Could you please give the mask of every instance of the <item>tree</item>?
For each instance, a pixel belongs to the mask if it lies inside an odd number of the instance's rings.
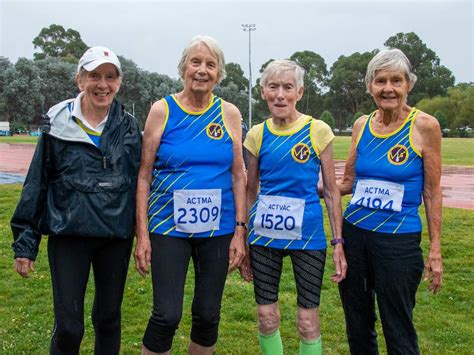
[[[441,130],[447,128],[447,121],[445,116],[442,111],[438,110],[432,115],[437,119],[440,125]]]
[[[248,79],[244,76],[244,72],[239,64],[230,62],[225,65],[227,76],[221,81],[220,86],[225,87],[229,85],[230,83],[234,83],[239,91],[243,91],[248,93]]]
[[[81,56],[86,51],[88,47],[81,38],[80,33],[73,29],[69,29],[65,30],[61,25],[53,24],[47,28],[43,28],[37,37],[33,39],[34,49],[38,48],[42,51],[34,53],[34,59],[37,60],[44,59],[48,57],[56,57],[73,63],[77,63]]]
[[[410,61],[413,72],[417,75],[418,79],[412,91],[409,95],[409,101],[411,105],[415,105],[424,98],[430,98],[438,95],[442,96],[446,95],[448,88],[454,85],[455,79],[450,70],[440,64],[440,59],[433,50],[429,49],[423,41],[414,32],[408,33],[398,33],[390,38],[383,44],[387,47],[392,48],[397,48],[403,51]]]
[[[362,112],[359,111],[357,112],[353,115],[353,118],[350,124],[350,127],[353,127],[356,120],[360,117],[364,115],[366,115]]]
[[[7,105],[6,99],[4,93],[6,86],[8,83],[6,74],[12,67],[12,65],[8,59],[4,57],[0,56],[0,121],[9,120],[9,108]]]
[[[37,68],[40,78],[40,82],[41,92],[44,93],[44,99],[41,108],[42,114],[46,113],[47,110],[54,105],[66,99],[73,98],[77,96],[79,92],[75,79],[76,69],[76,65],[64,61],[59,58],[49,58],[33,61],[32,64]]]
[[[322,93],[325,89],[327,82],[327,78],[328,72],[326,64],[323,58],[317,53],[310,51],[304,51],[300,52],[296,52],[289,58],[299,64],[305,71],[304,84],[304,93],[302,98],[296,107],[306,113],[310,113],[314,115],[321,112],[323,100]]]
[[[326,123],[333,129],[336,127],[335,122],[333,115],[328,111],[326,110],[321,114],[320,119],[320,120]]]
[[[344,129],[349,125],[355,113],[359,111],[366,112],[370,111],[373,106],[372,101],[366,90],[365,79],[365,75],[368,63],[374,55],[376,51],[362,53],[356,52],[349,56],[340,56],[332,66],[330,72],[329,87],[329,91],[326,96],[325,107],[330,109],[334,114],[337,128]]]
[[[448,89],[447,96],[438,96],[421,100],[417,105],[419,109],[435,116],[437,111],[442,112],[446,119],[446,125],[452,130],[467,126],[474,127],[474,83],[462,83]]]
[[[40,122],[42,113],[44,112],[44,92],[42,90],[41,80],[39,71],[32,61],[25,58],[20,58],[15,65],[7,69],[4,74],[6,83],[3,94],[5,100],[5,104],[8,110],[8,116],[11,123]]]

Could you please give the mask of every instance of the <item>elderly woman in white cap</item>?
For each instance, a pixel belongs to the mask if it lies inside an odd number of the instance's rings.
[[[16,271],[25,278],[33,270],[42,234],[48,235],[48,252],[53,292],[55,322],[51,343],[51,354],[78,354],[84,331],[84,298],[91,266],[94,272],[95,292],[92,319],[95,330],[95,354],[119,354],[121,327],[121,304],[134,235],[135,189],[141,150],[141,134],[136,120],[114,98],[122,83],[122,70],[117,56],[106,47],[92,47],[86,51],[79,61],[76,78],[80,93],[75,99],[66,100],[52,107],[47,113],[48,125],[39,141],[25,182],[20,200],[11,221],[14,240],[13,246]]]

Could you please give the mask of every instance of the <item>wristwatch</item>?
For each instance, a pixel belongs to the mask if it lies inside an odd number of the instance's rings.
[[[247,225],[246,223],[241,221],[237,221],[235,224],[236,226],[240,226],[246,229],[247,230],[248,230]]]
[[[340,244],[344,244],[345,242],[343,238],[335,238],[337,239],[332,239],[330,242],[331,245],[334,246],[337,244],[342,243]]]

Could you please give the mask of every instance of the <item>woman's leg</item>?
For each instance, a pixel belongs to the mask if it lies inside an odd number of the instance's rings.
[[[192,307],[192,319],[191,342],[189,350],[191,354],[203,354],[212,353],[213,349],[218,337],[218,328],[220,317],[221,302],[228,270],[229,250],[232,235],[193,240],[192,255],[195,273],[195,284],[194,297]]]
[[[151,234],[152,254],[151,266],[153,289],[153,310],[143,338],[144,353],[167,353],[171,348],[174,335],[182,316],[182,311],[185,281],[191,254],[191,240],[187,238],[180,238]]]
[[[319,312],[320,297],[323,277],[326,257],[326,249],[322,250],[291,250],[287,252],[291,257],[294,275],[297,291],[297,299],[298,309],[296,322],[298,334],[300,338],[300,348],[299,352],[301,355],[312,354],[316,354],[320,355],[322,352],[322,348],[320,331]]]
[[[87,238],[59,236],[51,237],[48,238],[48,254],[51,276],[53,292],[55,324],[51,341],[50,353],[53,355],[58,354],[78,354],[84,331],[84,298],[88,280],[92,256],[92,246]]]
[[[367,241],[367,236],[365,231],[346,222],[343,223],[343,236],[345,240],[344,250],[346,259],[348,264],[348,271],[345,279],[339,283],[339,290],[346,321],[346,330],[351,354],[378,354],[377,334],[375,328],[376,317],[375,308],[375,295],[373,283],[373,277],[369,269],[369,264],[366,245]]]
[[[403,234],[395,235],[378,233],[371,240],[371,258],[375,275],[374,279],[375,289],[384,335],[386,341],[388,354],[419,354],[418,340],[413,321],[413,310],[415,306],[415,296],[421,279],[424,266],[420,244],[421,234]]]
[[[253,276],[255,298],[257,305],[257,311],[260,349],[264,355],[283,354],[283,348],[279,330],[280,320],[280,314],[278,302],[278,293],[283,261],[283,255],[280,250],[257,246],[250,246],[249,250]]]
[[[132,247],[133,243],[133,239],[110,239],[100,238],[102,242],[95,250],[92,263],[93,267],[95,284],[95,295],[92,313],[92,320],[95,331],[95,346],[94,351],[95,355],[106,354],[119,354],[121,334],[121,307]]]

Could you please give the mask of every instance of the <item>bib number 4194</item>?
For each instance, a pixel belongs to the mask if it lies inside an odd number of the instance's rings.
[[[353,196],[350,202],[350,204],[373,209],[394,211],[398,213],[401,209],[404,193],[404,185],[388,181],[369,179],[360,179],[357,183]]]

